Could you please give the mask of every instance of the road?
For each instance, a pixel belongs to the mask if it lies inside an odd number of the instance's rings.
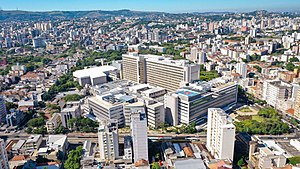
[[[196,138],[200,140],[205,140],[206,138],[206,134],[169,134],[171,133],[163,134],[150,134],[152,133],[148,134],[148,137],[158,137],[160,141],[161,140],[165,140],[163,139],[168,138],[167,140],[183,140],[187,138]],[[98,137],[97,133],[69,133],[68,135],[67,133],[68,139],[68,141],[73,144],[82,144],[85,140],[89,140],[96,143],[97,141],[98,143]],[[1,133],[0,136],[0,138],[7,139],[15,140],[22,139],[28,139],[28,137],[32,134],[22,133]],[[130,133],[120,133],[119,135],[120,139],[119,140],[121,144],[124,140],[123,141],[124,136],[130,135]],[[48,135],[47,135],[48,134],[44,135],[44,138],[45,140]]]

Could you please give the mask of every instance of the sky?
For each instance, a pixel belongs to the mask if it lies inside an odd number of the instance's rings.
[[[215,12],[219,11],[244,12],[257,10],[280,11],[300,11],[300,0],[0,0],[0,8],[3,10],[12,10],[41,11],[68,11],[91,10],[114,10],[127,9],[141,11],[150,11],[169,12],[173,13],[192,12]]]

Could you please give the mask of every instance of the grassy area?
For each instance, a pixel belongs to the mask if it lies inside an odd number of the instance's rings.
[[[264,117],[257,115],[256,116],[252,116],[252,120],[255,120],[259,122],[264,122],[265,121]]]
[[[220,77],[217,71],[213,70],[214,71],[200,71],[200,80],[205,81],[209,81],[215,78],[216,78]]]
[[[290,132],[289,131],[289,125],[281,121],[281,117],[275,109],[266,107],[266,108],[261,109],[256,116],[240,116],[243,117],[247,117],[246,119],[239,122],[235,122],[236,128],[238,132],[246,132],[250,134],[267,134],[278,135],[286,133]],[[247,118],[250,117],[250,119]]]
[[[242,112],[246,112],[244,113],[248,112],[252,112],[252,111],[249,107],[246,107],[242,108],[238,111]]]

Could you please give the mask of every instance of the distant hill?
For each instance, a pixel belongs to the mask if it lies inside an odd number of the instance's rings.
[[[106,11],[99,10],[89,11],[57,11],[41,12],[19,11],[20,10],[8,11],[1,10],[0,13],[0,21],[8,21],[12,20],[16,21],[33,20],[43,20],[64,19],[68,19],[85,18],[83,17],[92,18],[106,18],[119,16],[132,17],[152,17],[164,14],[165,13],[159,12],[152,12],[132,11],[128,10]]]

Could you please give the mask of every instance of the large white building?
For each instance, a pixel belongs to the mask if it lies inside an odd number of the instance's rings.
[[[131,114],[131,132],[132,136],[133,150],[134,162],[136,162],[143,159],[148,161],[148,147],[147,124],[146,113],[138,109],[136,111]]]
[[[165,97],[166,119],[168,123],[173,125],[184,124],[189,124],[195,122],[199,124],[205,122],[206,117],[208,108],[213,108],[211,107],[220,108],[228,110],[235,106],[237,102],[238,87],[236,83],[223,78],[219,78],[213,80],[209,82],[199,82],[191,83],[187,86],[179,89],[175,92],[167,94]]]
[[[4,140],[0,139],[0,169],[9,169],[9,166],[7,153],[5,148],[5,144]]]
[[[199,79],[200,65],[191,64],[186,60],[172,60],[171,58],[167,58],[162,56],[152,55],[139,55],[136,53],[123,54],[123,78],[137,83],[145,83],[149,84],[153,86],[157,86],[165,88],[168,91],[176,91],[179,87],[183,86],[187,83]]]
[[[88,99],[88,107],[93,114],[95,115],[98,120],[107,120],[114,119],[118,120],[118,125],[120,126],[125,126],[124,109],[123,104],[130,103],[128,102],[133,102],[133,98],[130,97],[126,95],[119,93],[120,94],[113,93],[109,93],[107,94],[94,96]]]
[[[247,64],[243,62],[239,63],[237,63],[236,69],[236,73],[238,73],[243,77],[241,78],[246,78],[247,76]]]
[[[209,108],[208,111],[207,135],[207,147],[208,149],[215,158],[220,159],[228,159],[233,160],[234,151],[235,133],[235,127],[230,118],[222,109],[216,108]]]
[[[119,150],[118,131],[118,124],[117,120],[102,120],[104,121],[100,121],[100,124],[98,130],[98,141],[99,147],[100,159],[104,161],[112,161],[117,160],[115,159],[119,157]]]
[[[267,103],[272,106],[276,107],[280,101],[284,101],[290,99],[292,96],[292,85],[289,84],[279,80],[266,80],[268,81],[264,81],[263,86],[262,97],[264,101],[265,99]]]
[[[116,67],[110,66],[99,66],[101,67],[96,67],[79,70],[75,71],[73,74],[73,75],[77,81],[78,81],[81,86],[85,86],[87,84],[94,86],[95,85],[102,84],[107,82],[107,77],[111,74],[117,74],[118,71]]]

